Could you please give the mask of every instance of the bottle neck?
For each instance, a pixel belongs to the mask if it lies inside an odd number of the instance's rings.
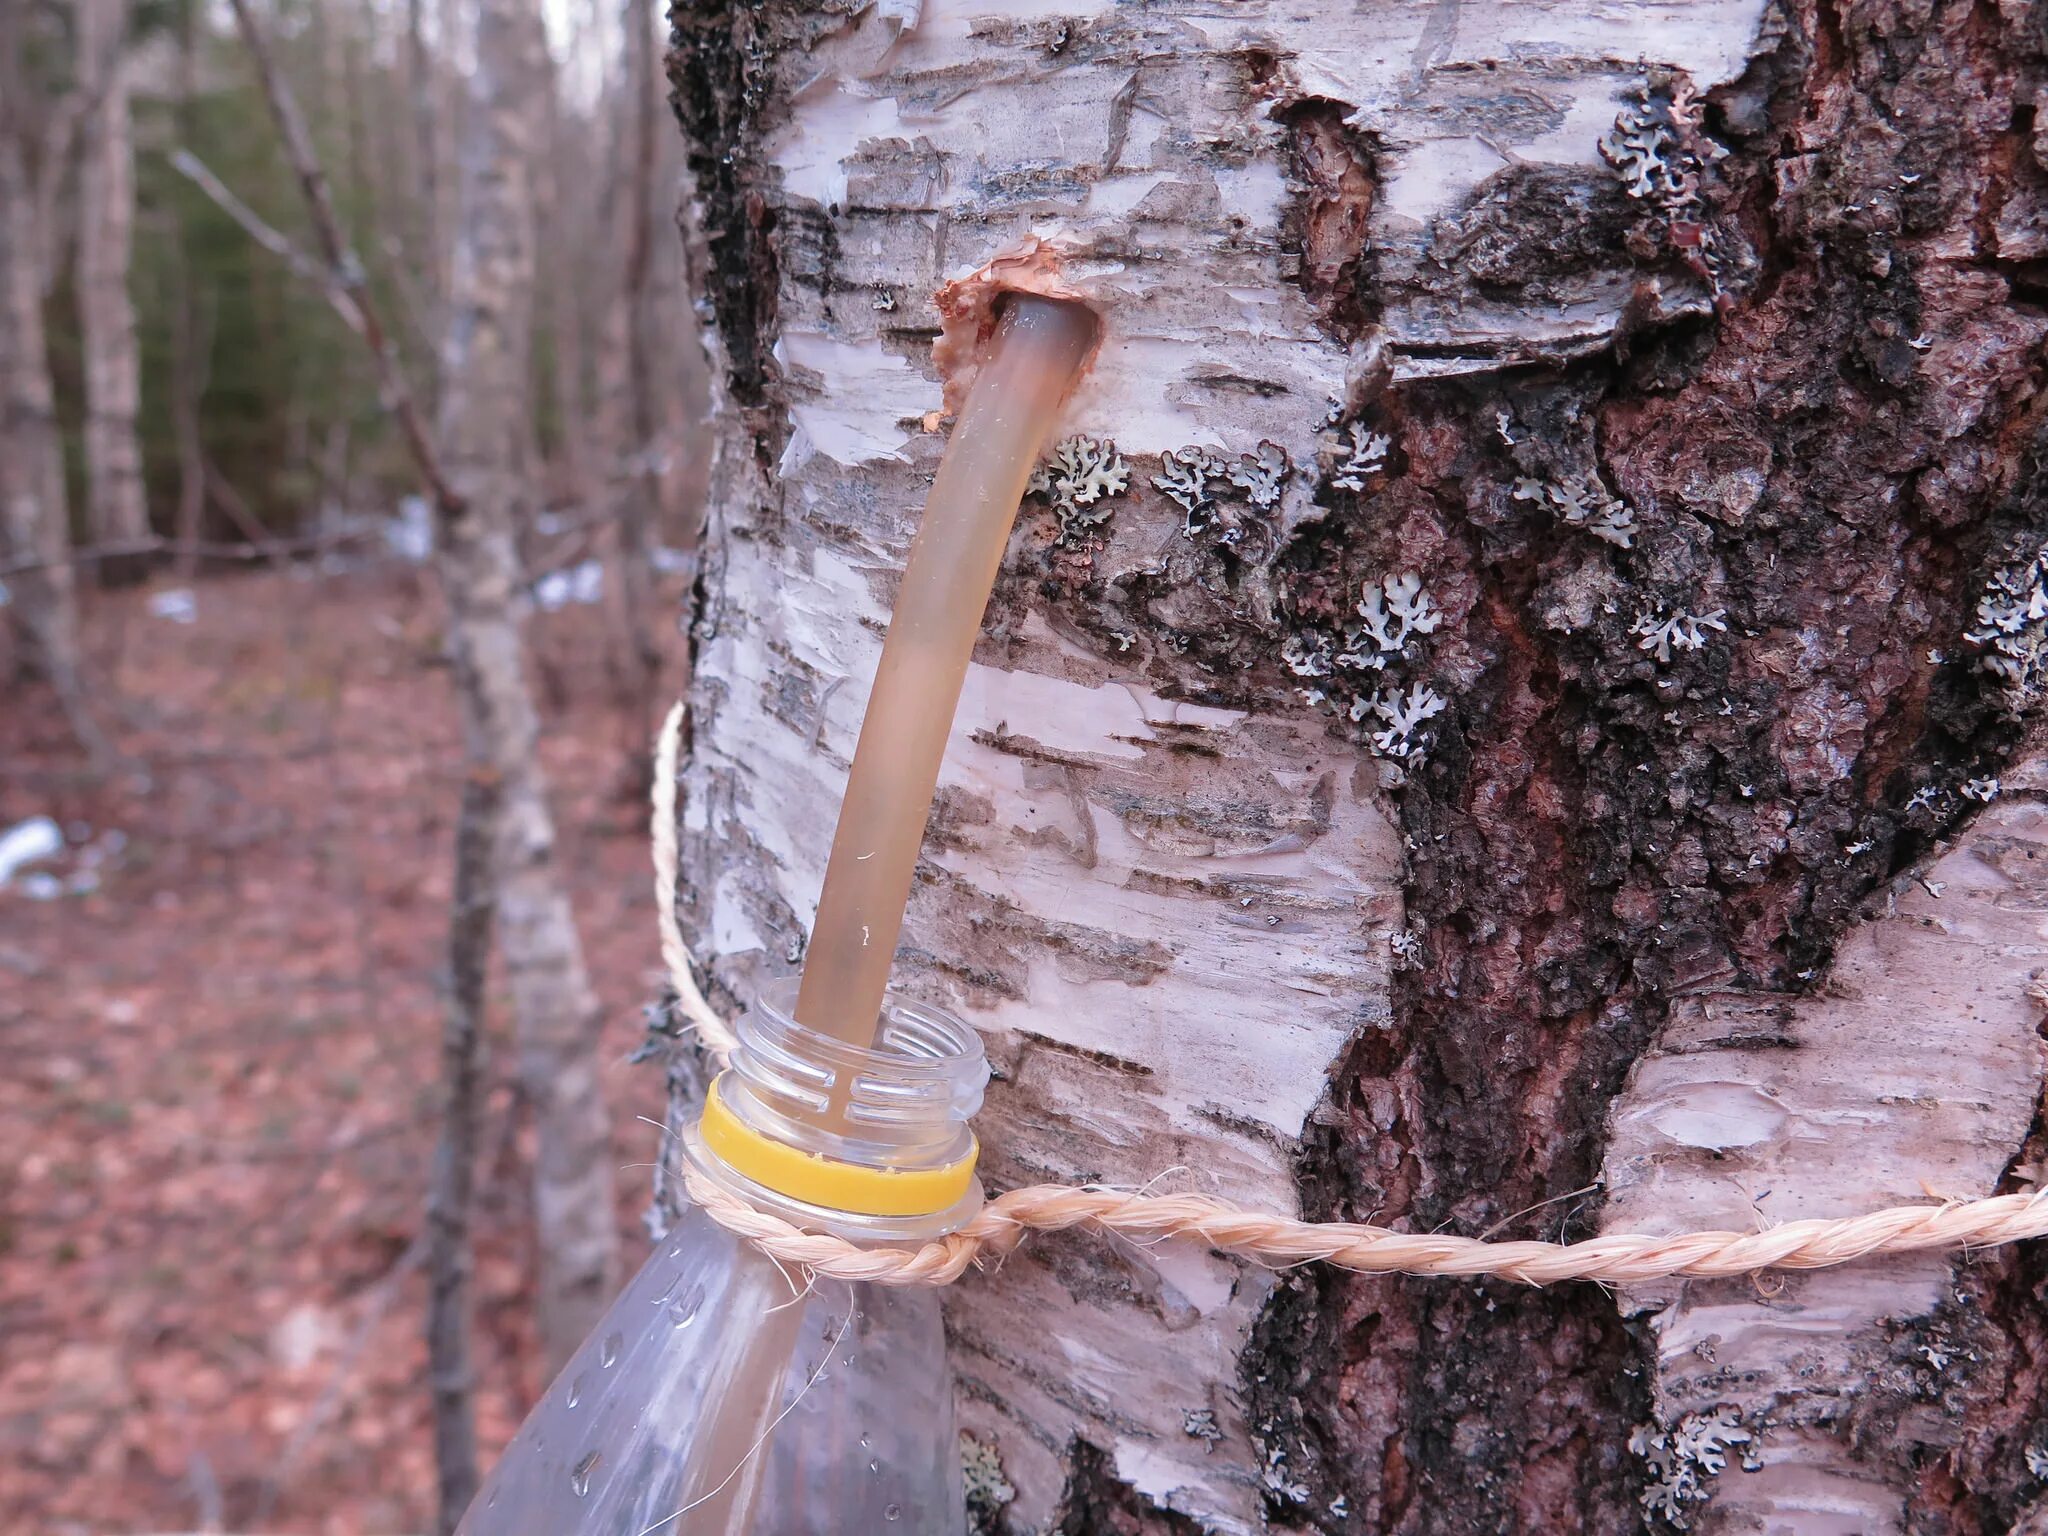
[[[802,1227],[864,1242],[922,1241],[946,1234],[971,1219],[983,1201],[974,1173],[975,1141],[968,1123],[980,1106],[989,1069],[978,1033],[950,1013],[889,993],[868,1048],[806,1028],[794,1018],[795,980],[765,987],[739,1025],[730,1068],[714,1085],[688,1151],[699,1171],[750,1202]]]

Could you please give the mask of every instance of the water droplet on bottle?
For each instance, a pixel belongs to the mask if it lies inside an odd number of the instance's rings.
[[[590,1490],[592,1474],[601,1463],[602,1455],[598,1450],[591,1450],[571,1469],[570,1478],[573,1491],[580,1497],[587,1496]]]
[[[872,1439],[871,1434],[863,1432],[858,1440],[861,1448],[866,1449],[871,1447]]]
[[[668,1301],[675,1291],[681,1280],[683,1274],[679,1270],[670,1277],[668,1282],[653,1300],[654,1305],[659,1306]]]
[[[484,1507],[487,1509],[495,1507],[499,1496],[495,1489],[488,1496]]]
[[[579,1373],[572,1381],[569,1386],[566,1397],[567,1407],[574,1408],[578,1406],[584,1391],[587,1377]]]
[[[686,1327],[696,1320],[704,1299],[704,1290],[702,1286],[692,1286],[673,1302],[669,1309],[669,1316],[673,1325],[678,1328]]]
[[[891,1522],[900,1520],[902,1513],[901,1505],[891,1504],[884,1509],[884,1519]]]
[[[868,1469],[871,1474],[879,1474],[880,1468],[878,1459],[871,1459],[868,1464]]]
[[[622,1344],[622,1335],[615,1331],[607,1336],[601,1345],[600,1356],[601,1365],[608,1369],[616,1363]]]

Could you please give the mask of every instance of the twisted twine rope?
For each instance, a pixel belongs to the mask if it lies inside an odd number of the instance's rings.
[[[657,742],[652,801],[651,849],[656,875],[657,913],[661,954],[677,997],[677,1006],[706,1047],[722,1064],[737,1046],[736,1035],[706,999],[695,978],[693,958],[684,939],[676,913],[676,890],[679,860],[675,814],[681,731],[686,715],[686,702],[678,700],[665,717]]]
[[[1086,1228],[1142,1242],[1194,1237],[1214,1249],[1274,1268],[1316,1261],[1367,1274],[1505,1278],[1536,1286],[1578,1279],[1623,1285],[1673,1277],[1733,1277],[1769,1269],[1816,1270],[1878,1254],[1993,1246],[2048,1235],[2048,1190],[1932,1205],[1894,1207],[1855,1217],[1795,1220],[1753,1232],[1703,1231],[1664,1236],[1609,1234],[1570,1244],[1398,1232],[1368,1224],[1307,1222],[1251,1211],[1200,1194],[1150,1195],[1106,1188],[1038,1185],[1001,1194],[956,1233],[913,1249],[860,1247],[836,1237],[808,1232],[753,1206],[690,1169],[683,1176],[688,1193],[716,1222],[785,1263],[841,1280],[897,1285],[950,1284],[970,1267],[1011,1252],[1030,1232]],[[662,951],[684,1014],[712,1054],[724,1059],[737,1044],[731,1030],[703,996],[676,915],[676,768],[684,706],[679,703],[666,719],[657,748],[652,834]]]

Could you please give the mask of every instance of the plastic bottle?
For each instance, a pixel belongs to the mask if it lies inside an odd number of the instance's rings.
[[[533,1411],[465,1516],[457,1536],[960,1536],[966,1518],[937,1291],[926,1287],[877,1287],[822,1279],[801,1295],[797,1278],[693,1209],[664,1240]],[[951,1014],[888,995],[872,1047],[861,1047],[800,1027],[791,1016],[795,982],[769,987],[739,1026],[739,1048],[685,1154],[701,1172],[762,1207],[810,1228],[858,1241],[914,1244],[953,1230],[980,1209],[968,1120],[979,1107],[988,1070],[978,1035]],[[839,1186],[854,1205],[891,1205],[898,1215],[819,1204],[787,1191]],[[838,1130],[820,1129],[818,1112],[837,1097],[847,1106]]]

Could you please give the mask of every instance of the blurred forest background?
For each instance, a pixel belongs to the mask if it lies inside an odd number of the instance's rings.
[[[10,1532],[265,1530],[367,1533],[444,1530],[560,1355],[640,1248],[648,1163],[659,1151],[660,1068],[630,1063],[659,987],[644,826],[651,730],[685,676],[684,611],[705,489],[706,368],[687,294],[682,154],[659,69],[660,7],[627,0],[0,0],[0,1044],[0,1141],[0,1528]]]
[[[315,282],[257,241],[208,187],[216,184],[270,228],[295,233],[307,226],[300,189],[270,121],[254,68],[224,9],[195,0],[143,0],[113,9],[128,27],[114,45],[132,165],[132,247],[126,264],[140,381],[136,417],[149,529],[106,527],[76,516],[73,535],[100,546],[155,534],[188,566],[213,551],[184,545],[261,536],[343,545],[419,485],[378,398],[374,367]],[[658,7],[564,0],[539,12],[548,34],[530,109],[540,269],[532,351],[532,466],[539,509],[590,513],[639,431],[655,437],[665,505],[683,515],[702,476],[680,448],[704,408],[702,359],[692,339],[676,220],[681,143],[666,121],[666,82],[631,78],[654,60],[627,57],[628,26],[657,48]],[[304,112],[338,212],[418,388],[432,389],[455,225],[471,12],[458,0],[305,0],[266,13],[275,55]],[[93,144],[90,64],[77,56],[80,17],[108,1],[7,0],[6,124],[36,199],[47,345],[72,501],[87,514],[85,283],[79,176]]]

